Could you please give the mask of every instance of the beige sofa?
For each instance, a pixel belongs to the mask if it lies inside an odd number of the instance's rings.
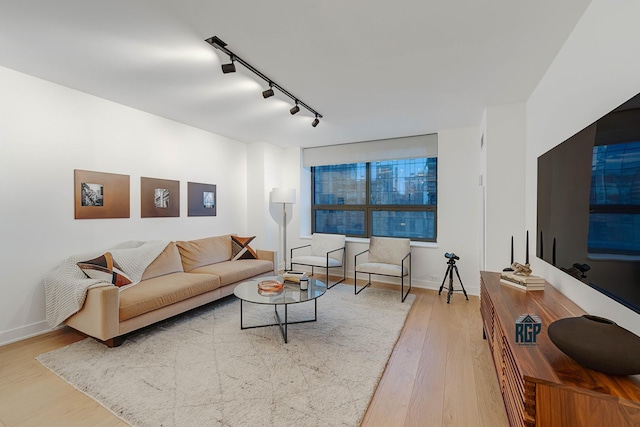
[[[275,275],[275,253],[271,251],[256,250],[257,259],[232,259],[232,240],[230,234],[196,240],[171,242],[164,250],[145,270],[141,281],[133,286],[122,290],[115,286],[106,286],[89,289],[84,304],[80,310],[65,321],[66,325],[104,342],[111,347],[120,345],[125,334],[232,294],[236,284],[251,277]]]

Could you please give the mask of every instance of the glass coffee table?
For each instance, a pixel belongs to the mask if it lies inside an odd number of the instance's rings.
[[[287,326],[290,324],[313,322],[317,320],[317,298],[325,294],[327,287],[323,282],[312,278],[308,278],[308,283],[307,290],[301,290],[299,283],[284,282],[284,288],[276,293],[269,293],[263,292],[258,289],[258,283],[265,280],[278,280],[282,283],[282,276],[275,276],[273,277],[261,277],[244,282],[235,287],[234,293],[236,297],[240,299],[240,322],[242,330],[256,328],[274,326],[279,326],[285,343],[288,343]],[[246,302],[257,304],[269,304],[274,306],[274,315],[277,323],[273,323],[253,326],[244,326],[243,321],[243,303]],[[288,305],[301,303],[314,301],[314,318],[306,320],[292,321],[288,321]],[[283,306],[284,310],[284,322],[278,311],[278,306]]]

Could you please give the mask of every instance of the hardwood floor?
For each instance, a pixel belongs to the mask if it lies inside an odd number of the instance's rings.
[[[446,304],[446,295],[432,291],[413,288],[416,298],[399,339],[363,420],[362,427],[385,426],[483,426],[500,427],[508,424],[488,346],[482,335],[478,298],[471,296],[467,302],[462,294],[454,294],[450,304]],[[97,426],[106,427],[127,425],[100,405],[62,380],[35,360],[36,355],[67,345],[85,337],[66,328],[16,343],[0,347],[0,427],[27,426]],[[378,287],[398,289],[389,285],[374,285]]]
[[[478,297],[470,296],[467,302],[462,294],[454,294],[450,304],[446,304],[446,295],[432,291],[413,288],[416,298],[401,334],[362,423],[362,427],[387,426],[489,426],[494,427],[509,426],[490,352],[487,343],[482,337],[481,321]]]

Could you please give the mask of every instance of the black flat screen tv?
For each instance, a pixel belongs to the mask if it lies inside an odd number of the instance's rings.
[[[587,285],[640,314],[640,93],[538,158],[537,223],[537,256]]]

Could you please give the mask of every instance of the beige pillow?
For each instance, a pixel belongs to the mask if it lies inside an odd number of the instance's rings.
[[[232,255],[231,242],[231,235],[225,235],[189,241],[180,241],[176,242],[181,258],[183,267],[185,272],[192,270],[199,267],[216,263],[230,260]]]
[[[179,251],[175,242],[170,242],[161,254],[147,267],[142,276],[142,280],[149,279],[177,272],[184,272]]]

